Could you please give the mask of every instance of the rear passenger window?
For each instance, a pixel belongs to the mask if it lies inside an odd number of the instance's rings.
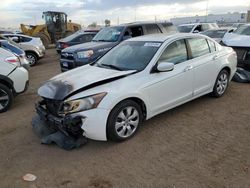
[[[176,64],[183,62],[188,60],[187,49],[186,50],[186,45],[184,40],[178,40],[180,41],[176,41],[169,45],[163,53],[159,60],[159,63],[164,62],[168,62]]]
[[[209,40],[207,40],[210,48],[210,52],[212,53],[216,51],[216,47],[215,43]]]
[[[210,53],[210,50],[206,39],[188,39],[189,44],[192,52],[192,58],[196,58]]]
[[[161,31],[157,25],[155,24],[147,24],[149,25],[145,25],[146,31],[147,29],[147,34],[154,34],[161,33]]]

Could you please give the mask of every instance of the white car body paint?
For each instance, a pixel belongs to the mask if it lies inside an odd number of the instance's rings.
[[[233,33],[226,33],[223,39],[222,38],[223,43],[227,45],[227,46],[240,47],[250,47],[250,36],[246,35],[241,35]]]
[[[89,110],[77,113],[73,116],[81,116],[86,118],[83,123],[82,128],[85,132],[86,136],[91,139],[104,141],[107,140],[106,131],[107,120],[110,112],[119,102],[129,98],[138,98],[144,102],[146,107],[146,119],[150,119],[156,115],[199,97],[212,92],[215,82],[220,71],[226,67],[231,68],[230,81],[236,71],[237,60],[235,52],[230,47],[223,47],[210,38],[197,34],[176,34],[171,36],[161,35],[152,35],[130,39],[129,41],[163,42],[162,46],[158,50],[150,62],[144,70],[140,72],[132,74],[126,77],[97,86],[78,93],[66,99],[71,100],[82,98],[104,92],[108,92],[96,109]],[[176,65],[173,71],[157,73],[151,73],[152,68],[157,62],[162,53],[168,45],[177,40],[187,38],[204,38],[213,41],[216,45],[217,51],[198,58],[192,59]],[[79,88],[80,85],[85,85],[90,84],[94,81],[99,81],[101,77],[104,79],[112,75],[126,74],[122,71],[112,70],[94,67],[87,65],[87,66],[79,68],[57,76],[51,80],[61,80],[73,84],[73,87]],[[96,75],[97,71],[100,74]],[[107,53],[112,53],[112,49],[111,51]]]

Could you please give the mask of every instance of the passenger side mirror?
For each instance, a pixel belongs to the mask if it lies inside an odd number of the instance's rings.
[[[157,65],[157,69],[156,67],[157,72],[166,72],[174,70],[174,63],[166,62],[162,62],[158,64]]]
[[[18,37],[11,37],[10,39],[15,42],[18,43],[19,41]]]
[[[199,30],[194,30],[193,33],[199,33]]]

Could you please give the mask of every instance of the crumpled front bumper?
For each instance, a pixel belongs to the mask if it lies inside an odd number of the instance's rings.
[[[36,109],[37,113],[42,121],[45,122],[46,125],[62,132],[66,135],[77,137],[83,136],[88,138],[91,139],[101,141],[107,141],[106,131],[106,127],[107,121],[110,111],[110,110],[105,109],[97,108],[91,110],[80,112],[63,117],[59,117],[52,114],[48,112],[46,108],[44,106],[43,102],[40,102],[36,104]]]
[[[43,104],[44,103],[40,102],[35,105],[37,113],[41,119],[42,120],[48,124],[48,126],[52,127],[57,130],[59,130],[68,136],[78,137],[82,136],[84,132],[81,128],[83,122],[85,117],[76,116],[76,117],[69,116],[61,117],[56,116],[49,113],[47,111],[43,106]]]

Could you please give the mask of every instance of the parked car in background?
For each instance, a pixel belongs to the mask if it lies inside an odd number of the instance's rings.
[[[61,52],[61,56],[60,63],[62,71],[66,71],[80,66],[86,65],[95,61],[121,42],[131,38],[140,36],[144,35],[162,33],[168,33],[177,32],[176,28],[172,23],[168,22],[157,23],[153,22],[135,22],[137,23],[132,23],[115,26],[103,28],[93,39],[92,42],[77,45],[67,48]]]
[[[91,42],[94,37],[98,32],[98,31],[80,31],[69,36],[58,41],[57,40],[56,46],[57,52],[60,54],[62,50],[68,47],[73,46],[78,44],[82,44],[87,42]]]
[[[20,61],[21,66],[28,70],[29,70],[30,67],[29,62],[26,57],[25,52],[23,50],[12,44],[9,41],[5,40],[1,40],[0,38],[0,47],[4,48],[4,49],[8,50],[18,57]]]
[[[0,48],[0,113],[7,111],[11,106],[13,102],[14,96],[23,92],[28,88],[29,79],[28,76],[28,71],[22,67],[21,68],[20,63],[17,57],[10,52],[2,48]]]
[[[166,34],[162,35],[152,35],[134,38],[123,42],[111,50],[96,62],[68,72],[58,75],[47,82],[38,90],[38,94],[42,97],[42,101],[36,105],[37,112],[46,125],[50,125],[67,134],[72,135],[76,138],[83,136],[83,135],[91,139],[104,141],[108,139],[116,141],[122,141],[130,138],[135,135],[143,121],[151,118],[165,111],[209,93],[216,97],[221,97],[225,93],[232,78],[236,70],[236,66],[237,62],[236,55],[232,48],[222,46],[210,38],[203,35],[195,34],[179,34],[169,35]]]
[[[212,29],[217,29],[220,27],[215,23],[193,23],[189,24],[183,24],[178,26],[177,28],[179,32],[184,33],[197,33],[205,31]]]
[[[234,32],[230,33],[226,33],[223,39],[222,40],[222,44],[226,46],[230,46],[231,47],[236,51],[238,59],[238,66],[242,68],[246,69],[250,71],[250,24],[246,24],[239,27]]]
[[[229,33],[234,31],[234,29],[232,28],[219,28],[215,29],[212,29],[199,33],[202,34],[214,39],[216,42],[220,43],[225,34],[229,32]]]
[[[45,53],[45,48],[40,38],[32,37],[24,35],[18,34],[3,34],[1,35],[17,43],[18,47],[19,47],[25,51],[26,55],[27,58],[30,64],[30,66],[34,66],[38,61],[40,59],[44,57]]]

